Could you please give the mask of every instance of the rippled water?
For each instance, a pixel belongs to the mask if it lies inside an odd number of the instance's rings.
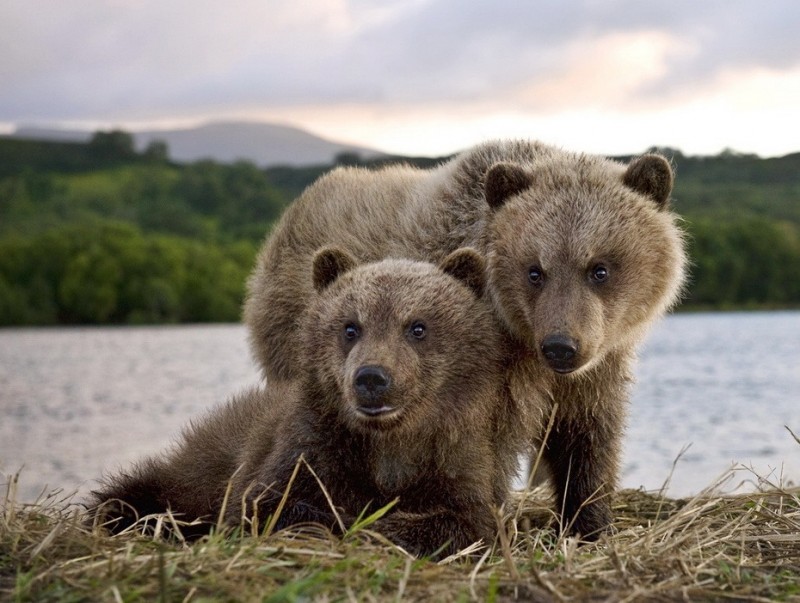
[[[732,464],[745,465],[774,483],[787,480],[800,481],[800,447],[785,426],[800,437],[800,312],[691,314],[672,316],[658,325],[641,351],[626,443],[625,486],[655,488],[668,476],[674,459],[684,447],[690,446],[676,465],[670,492],[677,495],[696,493]],[[739,471],[730,482],[728,490],[743,480],[755,480],[751,472]]]
[[[167,446],[189,419],[258,378],[250,358],[244,328],[238,325],[65,329],[24,329],[0,330],[0,469],[9,474],[24,465],[20,480],[21,500],[34,498],[45,485],[87,492],[103,471],[112,471],[144,454],[156,452]]]
[[[32,500],[44,489],[58,487],[84,495],[103,472],[114,471],[142,455],[162,450],[177,436],[189,419],[259,378],[247,349],[245,329],[239,325],[66,329],[0,329],[0,470],[9,475],[22,467],[19,499]],[[734,463],[746,464],[777,483],[782,477],[800,481],[800,448],[783,425],[800,435],[800,312],[739,314],[689,314],[669,317],[653,330],[641,354],[625,445],[623,486],[659,489],[670,475],[674,460],[688,444],[672,475],[669,493],[677,496],[698,492]],[[754,476],[748,472],[738,472],[728,488]]]

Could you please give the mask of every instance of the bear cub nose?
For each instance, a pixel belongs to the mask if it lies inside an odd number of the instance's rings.
[[[355,376],[354,386],[357,396],[362,399],[362,407],[366,406],[370,406],[370,403],[377,403],[381,397],[385,395],[391,386],[391,377],[383,367],[375,365],[368,365],[359,368]]]
[[[557,372],[564,373],[571,372],[575,367],[576,355],[578,351],[577,343],[572,339],[566,336],[560,335],[552,335],[545,338],[541,346],[541,350],[549,365]]]

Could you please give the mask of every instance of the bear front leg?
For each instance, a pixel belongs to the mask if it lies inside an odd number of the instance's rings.
[[[259,532],[263,531],[271,522],[275,514],[279,513],[274,522],[273,531],[279,531],[300,524],[318,524],[330,530],[334,533],[341,533],[336,517],[325,501],[310,500],[306,498],[290,495],[281,508],[282,493],[271,490],[256,489],[244,498],[244,511],[238,505],[226,514],[226,523],[233,526],[241,524],[244,519],[250,523],[257,522]],[[339,516],[346,525],[350,518],[340,514]]]
[[[282,462],[277,472],[273,472],[268,466],[261,474],[254,478],[244,478],[234,487],[231,504],[226,515],[226,522],[230,525],[239,525],[244,520],[250,523],[257,523],[259,531],[264,530],[276,515],[273,527],[276,531],[300,524],[319,524],[335,533],[340,532],[339,523],[316,479],[309,473],[305,467],[301,467],[296,476],[292,479],[294,463]],[[340,514],[339,518],[347,525],[347,518]],[[269,477],[275,473],[275,477]]]
[[[397,511],[375,522],[375,529],[396,544],[417,556],[434,556],[440,558],[456,553],[482,539],[485,546],[491,546],[495,535],[494,520],[490,509],[486,508],[484,513],[459,513],[449,509],[420,513]]]
[[[596,540],[605,528],[612,524],[611,503],[610,498],[616,487],[618,468],[619,442],[621,427],[616,421],[602,420],[584,415],[580,417],[558,417],[545,445],[544,458],[550,467],[558,505],[557,511],[561,513],[561,529],[570,535],[579,535],[586,540]]]

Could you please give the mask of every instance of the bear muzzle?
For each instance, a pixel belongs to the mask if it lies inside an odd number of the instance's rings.
[[[375,417],[394,412],[395,407],[387,403],[386,399],[391,388],[392,377],[384,367],[377,365],[367,365],[359,368],[356,372],[353,385],[357,400],[357,410],[364,415]]]
[[[560,334],[554,334],[546,337],[541,344],[540,349],[543,356],[550,368],[556,372],[562,374],[572,373],[578,366],[578,343],[570,337]]]

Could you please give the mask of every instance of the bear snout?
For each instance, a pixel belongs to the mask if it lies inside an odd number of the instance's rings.
[[[543,341],[540,348],[543,355],[549,366],[558,373],[566,374],[575,370],[577,366],[578,343],[570,337],[560,334],[556,334],[547,336]]]
[[[384,367],[377,365],[367,365],[359,368],[356,373],[353,384],[358,401],[358,410],[366,415],[374,416],[395,410],[390,406],[386,405],[384,400],[391,387],[391,376]]]

